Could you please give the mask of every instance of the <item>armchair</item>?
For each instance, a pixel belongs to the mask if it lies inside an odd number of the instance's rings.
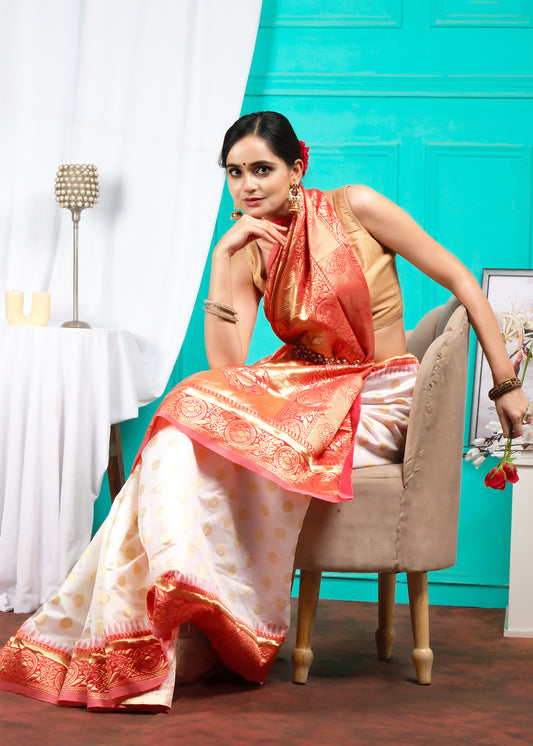
[[[430,684],[433,656],[429,643],[429,616],[427,571],[450,567],[455,563],[460,492],[461,466],[468,356],[469,325],[465,308],[453,296],[445,305],[434,309],[424,316],[408,339],[408,349],[418,357],[421,364],[414,391],[403,463],[353,469],[354,501],[337,505],[313,499],[306,515],[296,550],[294,567],[301,570],[295,650],[293,654],[294,682],[305,684],[312,661],[311,637],[323,571],[378,573],[378,627],[375,635],[379,659],[390,659],[394,638],[393,621],[396,579],[397,573],[406,571],[414,642],[412,656],[418,684]]]

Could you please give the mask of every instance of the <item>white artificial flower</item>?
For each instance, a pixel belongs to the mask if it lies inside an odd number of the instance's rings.
[[[502,430],[501,425],[499,421],[489,421],[491,422],[487,423],[486,428],[493,433],[497,433],[502,432]]]
[[[482,454],[480,454],[474,458],[472,462],[476,469],[480,466],[482,465],[486,458],[486,456]]]
[[[472,441],[472,443],[475,447],[476,446],[484,445],[487,439],[485,438],[477,438]]]
[[[465,455],[465,460],[468,461],[472,460],[476,457],[481,453],[479,449],[480,448],[471,448]]]
[[[528,444],[533,444],[533,427],[530,426],[524,433],[524,442]]]

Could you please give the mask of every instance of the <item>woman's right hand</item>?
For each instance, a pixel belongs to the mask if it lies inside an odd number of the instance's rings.
[[[276,224],[266,219],[258,219],[244,214],[224,235],[217,244],[214,249],[213,256],[226,256],[229,258],[252,241],[263,241],[271,245],[275,243],[285,244],[286,240],[287,228]]]

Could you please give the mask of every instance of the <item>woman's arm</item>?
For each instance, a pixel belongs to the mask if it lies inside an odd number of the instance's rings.
[[[365,186],[351,186],[347,191],[348,201],[354,213],[366,228],[378,241],[409,261],[428,276],[449,290],[465,305],[471,322],[489,364],[495,383],[515,376],[514,368],[508,357],[504,342],[492,310],[479,284],[467,268],[452,254],[434,240],[403,210],[385,197]],[[512,425],[514,437],[522,434],[522,420],[528,405],[527,398],[521,389],[517,388],[496,399],[495,404],[506,437]]]
[[[211,368],[244,365],[248,354],[248,350],[257,315],[260,296],[253,283],[252,275],[244,254],[241,249],[253,240],[259,240],[270,247],[275,242],[285,243],[286,228],[274,224],[265,219],[261,220],[245,215],[222,237],[215,247],[212,254],[209,300],[234,309],[237,313],[237,322],[233,323],[207,312],[205,316],[205,341],[208,360]]]

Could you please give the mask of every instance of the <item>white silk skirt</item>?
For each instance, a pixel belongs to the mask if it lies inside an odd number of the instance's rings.
[[[283,488],[268,479],[227,460],[195,442],[170,425],[158,432],[144,448],[141,460],[113,504],[110,514],[63,584],[0,651],[0,687],[57,704],[86,706],[95,710],[131,709],[164,710],[171,706],[176,676],[175,656],[179,627],[188,621],[204,635],[227,667],[252,681],[263,682],[288,631],[293,562],[297,539],[310,498]],[[357,432],[354,463],[358,466],[400,459],[416,370],[397,370],[388,365],[368,378],[362,397],[360,425]]]

